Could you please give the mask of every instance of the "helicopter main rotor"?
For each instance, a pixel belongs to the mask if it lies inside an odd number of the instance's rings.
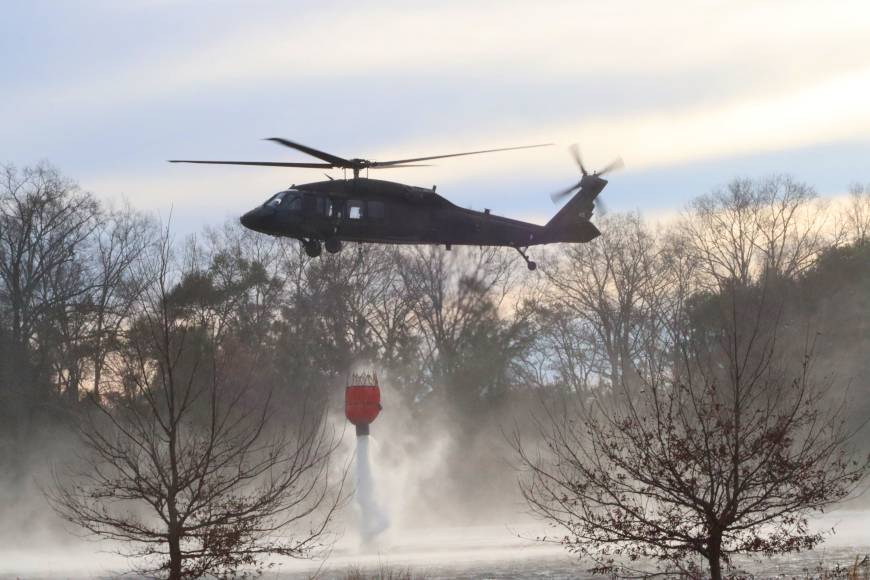
[[[428,166],[417,162],[453,157],[495,152],[543,147],[553,143],[492,149],[412,158],[387,161],[377,161],[358,158],[347,159],[278,137],[266,139],[324,161],[321,163],[275,162],[245,161],[217,161],[195,160],[170,160],[171,163],[223,164],[234,165],[312,168],[326,169],[339,168],[352,170],[354,178],[358,178],[360,170],[374,169]]]

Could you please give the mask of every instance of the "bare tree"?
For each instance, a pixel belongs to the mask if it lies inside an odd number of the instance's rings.
[[[4,167],[0,173],[0,290],[9,323],[9,340],[11,355],[8,360],[15,378],[12,382],[30,391],[23,396],[46,403],[45,393],[34,392],[49,385],[52,377],[35,375],[64,362],[55,357],[59,352],[47,334],[77,334],[81,317],[77,304],[92,286],[87,270],[85,257],[91,236],[101,220],[100,209],[95,199],[61,176],[57,170],[46,164],[18,171],[12,167]],[[78,369],[70,368],[71,376],[66,377],[68,384],[79,385]],[[68,353],[67,359],[76,357],[78,353]]]
[[[557,301],[561,294],[557,294],[549,303],[539,305],[535,313],[537,328],[535,340],[525,357],[523,363],[524,381],[526,385],[572,393],[582,398],[588,395],[605,365],[604,354],[598,343],[595,331],[589,321],[575,315],[573,310]]]
[[[117,349],[123,328],[129,321],[133,308],[147,281],[138,276],[134,266],[153,241],[157,232],[156,226],[149,218],[126,206],[105,211],[105,217],[95,235],[92,254],[93,263],[92,268],[93,283],[86,306],[90,316],[87,338],[92,377],[92,396],[100,397],[103,372],[108,355]]]
[[[827,228],[826,214],[811,187],[785,176],[774,176],[763,180],[735,179],[724,188],[694,200],[680,227],[713,288],[722,280],[734,280],[746,285],[762,270],[771,270],[784,277],[797,275],[810,267],[827,244],[826,234]]]
[[[807,516],[848,496],[868,471],[868,459],[854,459],[849,449],[851,433],[846,429],[841,407],[829,404],[827,382],[813,373],[811,339],[800,361],[789,360],[789,351],[783,348],[779,322],[782,308],[772,275],[751,286],[735,282],[695,306],[708,317],[699,323],[693,313],[669,317],[668,327],[674,357],[645,359],[646,368],[637,370],[644,383],[640,391],[625,389],[621,400],[552,412],[539,424],[544,444],[538,451],[526,447],[518,434],[513,441],[528,475],[522,483],[522,493],[533,511],[565,530],[561,542],[571,550],[614,566],[613,556],[648,557],[683,566],[694,555],[706,559],[713,580],[722,578],[721,564],[737,553],[776,554],[811,548],[823,540],[823,534],[809,530]]]
[[[405,285],[401,274],[403,263],[408,259],[399,246],[378,246],[369,248],[361,267],[351,281],[357,291],[352,307],[358,318],[364,322],[365,328],[369,334],[369,341],[381,362],[388,368],[401,363],[404,353],[403,348],[408,346],[413,325],[412,320],[416,297]]]
[[[322,409],[306,407],[305,401],[297,401],[295,428],[287,432],[270,423],[271,396],[262,383],[270,378],[257,375],[259,346],[225,332],[217,320],[221,311],[201,284],[193,294],[186,291],[198,278],[198,272],[185,269],[177,273],[167,235],[154,251],[138,261],[145,268],[144,277],[151,282],[135,303],[136,316],[114,361],[116,383],[99,398],[81,431],[86,449],[83,465],[58,474],[50,499],[60,516],[98,536],[118,541],[122,552],[141,559],[139,569],[177,580],[207,575],[232,575],[244,568],[256,567],[265,553],[301,557],[318,544],[338,502],[326,481],[334,440],[324,429]]]
[[[90,385],[92,395],[99,397],[105,360],[118,346],[118,336],[124,325],[128,323],[132,306],[142,288],[144,281],[136,277],[132,265],[152,241],[155,231],[154,224],[145,216],[126,206],[120,209],[101,210],[95,230],[90,231],[84,248],[78,248],[77,262],[65,268],[64,276],[52,276],[48,281],[55,287],[50,294],[54,296],[69,294],[73,299],[59,301],[41,319],[37,329],[38,345],[52,353],[50,357],[43,357],[43,364],[51,366],[58,391],[72,403],[78,403],[84,385]]]
[[[850,195],[849,204],[846,209],[846,221],[855,239],[860,245],[870,240],[870,186],[865,186],[859,183],[855,183],[850,186]]]
[[[413,320],[422,342],[422,365],[429,382],[429,388],[448,395],[450,402],[464,413],[473,412],[474,405],[498,398],[507,388],[514,361],[531,342],[530,310],[523,307],[526,296],[525,288],[517,288],[515,262],[497,248],[459,249],[449,252],[434,248],[415,248],[402,264],[401,274],[405,291],[413,298]]]
[[[551,295],[549,309],[551,313],[571,320],[555,328],[559,333],[552,352],[562,372],[578,372],[607,386],[615,387],[624,383],[626,375],[636,366],[635,362],[650,345],[650,337],[656,334],[654,314],[665,280],[659,268],[659,242],[637,215],[611,216],[604,225],[608,233],[590,243],[569,247],[555,269],[544,269],[555,291]],[[577,384],[579,376],[566,376],[566,383]]]

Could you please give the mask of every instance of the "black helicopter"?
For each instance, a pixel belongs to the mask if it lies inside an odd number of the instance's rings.
[[[545,226],[492,215],[488,209],[481,212],[458,207],[431,189],[360,177],[361,170],[421,166],[418,162],[452,157],[546,146],[536,145],[485,150],[380,162],[363,159],[346,159],[280,138],[269,140],[320,159],[322,163],[175,160],[171,163],[193,163],[353,170],[353,179],[336,179],[293,186],[274,195],[263,204],[242,216],[240,220],[245,227],[266,234],[296,238],[301,241],[308,256],[317,258],[321,253],[321,244],[330,253],[340,252],[343,242],[444,245],[448,251],[454,245],[507,246],[517,249],[531,271],[537,268],[525,253],[530,246],[559,242],[578,243],[588,242],[601,234],[590,221],[596,198],[608,182],[600,176],[623,165],[620,158],[598,172],[588,173],[575,145],[571,150],[582,174],[580,181],[570,187],[551,196],[554,202],[578,191]]]

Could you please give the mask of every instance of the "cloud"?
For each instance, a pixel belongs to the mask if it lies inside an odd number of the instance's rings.
[[[870,87],[870,53],[860,49],[866,42],[867,3],[848,0],[831,11],[814,2],[550,2],[545,11],[528,2],[444,2],[433,4],[382,2],[211,2],[205,11],[199,1],[169,0],[157,3],[86,2],[87,18],[28,29],[27,39],[40,48],[39,75],[4,79],[0,114],[5,138],[0,158],[28,160],[49,156],[86,186],[108,196],[123,191],[139,206],[189,208],[193,216],[236,214],[295,179],[302,182],[322,179],[318,172],[287,172],[261,169],[172,167],[159,160],[173,156],[277,160],[304,157],[256,142],[273,132],[342,154],[382,159],[553,141],[561,147],[439,161],[437,167],[373,173],[374,177],[438,187],[461,205],[484,203],[505,214],[535,211],[541,195],[576,180],[576,169],[562,147],[580,141],[589,167],[600,167],[620,153],[628,163],[628,177],[667,167],[683,170],[690,164],[865,138],[870,127],[870,111],[862,102]],[[528,185],[528,202],[502,194],[496,207],[491,200],[519,180]],[[24,70],[29,51],[9,52],[15,70]],[[79,9],[63,13],[71,20]]]
[[[870,68],[796,91],[712,107],[701,107],[680,112],[656,113],[628,117],[617,115],[586,121],[567,120],[520,134],[514,131],[483,134],[471,128],[464,134],[455,134],[439,142],[430,137],[407,140],[371,154],[375,160],[550,141],[565,145],[582,138],[588,167],[600,167],[620,153],[632,172],[724,157],[794,149],[821,142],[839,142],[865,136],[870,132],[870,112],[864,102],[870,91]],[[277,185],[292,179],[303,182],[320,179],[320,173],[259,168],[170,166],[160,164],[157,169],[142,174],[131,168],[81,176],[88,186],[101,191],[122,191],[149,206],[180,198],[197,204],[229,201],[251,191],[271,192]],[[371,172],[370,177],[421,184],[438,183],[450,189],[464,182],[484,180],[513,174],[528,180],[548,177],[562,181],[574,178],[577,171],[561,148],[509,152],[439,161],[436,166]]]
[[[392,76],[399,83],[410,70],[433,76],[462,73],[473,80],[517,75],[532,84],[560,77],[582,77],[590,83],[605,75],[627,75],[739,65],[749,82],[764,84],[771,77],[792,85],[813,82],[821,75],[836,74],[867,63],[866,52],[855,49],[865,40],[866,5],[857,2],[822,11],[815,2],[724,3],[550,2],[546,10],[533,10],[527,2],[452,2],[429,5],[382,3],[322,4],[319,9],[296,10],[292,5],[266,2],[257,7],[262,18],[252,20],[250,5],[219,5],[209,16],[214,31],[194,47],[184,33],[201,11],[172,11],[181,23],[179,34],[152,43],[123,63],[112,59],[109,70],[91,62],[78,82],[55,86],[51,81],[6,93],[7,108],[36,113],[46,105],[66,109],[115,107],[194,94],[209,98],[220,98],[204,91],[230,90],[248,84],[268,90],[292,84],[316,97],[318,79]],[[349,83],[348,91],[365,90],[365,82]],[[129,40],[135,45],[138,35],[131,29]]]
[[[710,106],[701,106],[680,111],[634,115],[613,115],[592,120],[564,120],[558,123],[539,127],[525,134],[509,133],[474,134],[474,138],[493,147],[513,143],[532,143],[551,140],[564,145],[580,140],[585,145],[588,167],[600,167],[618,154],[622,154],[631,169],[637,170],[748,153],[758,154],[783,149],[790,149],[817,143],[842,141],[866,136],[870,130],[870,110],[865,105],[866,95],[870,93],[870,67],[859,71],[830,79],[798,90]],[[509,162],[499,154],[451,161],[449,168],[436,170],[452,180],[483,172],[497,173]],[[451,136],[450,142],[403,143],[400,151],[447,150],[460,144],[472,144],[471,135]],[[557,167],[565,167],[564,155],[543,157],[539,152],[535,157],[539,172],[551,172]],[[425,181],[435,177],[436,169],[425,169],[416,174]],[[378,154],[378,158],[389,158],[400,153],[397,147]]]

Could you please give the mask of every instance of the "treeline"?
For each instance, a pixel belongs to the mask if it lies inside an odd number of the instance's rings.
[[[761,274],[777,277],[790,330],[784,340],[803,341],[807,333],[821,332],[815,347],[824,366],[860,395],[849,409],[856,424],[869,413],[870,330],[870,191],[855,185],[847,203],[835,206],[818,199],[811,187],[785,177],[736,181],[693,201],[678,220],[655,228],[636,214],[616,215],[597,220],[603,236],[591,243],[540,250],[538,273],[528,273],[511,250],[358,245],[319,259],[308,259],[297,242],[255,234],[232,222],[185,240],[173,240],[169,226],[129,206],[109,207],[46,164],[29,169],[4,168],[0,188],[0,467],[7,488],[28,481],[30,466],[67,427],[73,428],[88,401],[108,403],[131,396],[129,354],[145,314],[142,297],[155,290],[154,260],[165,257],[165,301],[172,304],[172,319],[189,327],[207,329],[208,341],[257,362],[246,381],[268,386],[273,407],[290,417],[299,401],[326,408],[354,366],[376,367],[418,423],[419,433],[428,432],[427,422],[453,426],[455,477],[478,490],[511,484],[510,477],[492,477],[509,469],[495,457],[469,463],[468,453],[483,431],[497,440],[498,428],[539,397],[572,396],[631,382],[639,362],[658,346],[660,311],[681,311],[695,331],[712,322],[704,312],[724,284],[752,285]]]

